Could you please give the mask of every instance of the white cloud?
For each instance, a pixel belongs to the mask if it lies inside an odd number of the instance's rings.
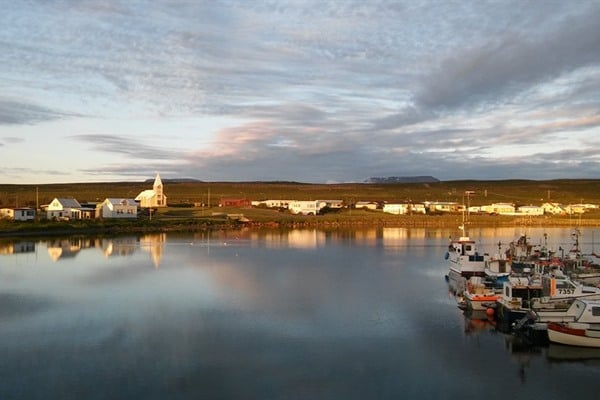
[[[155,160],[151,168],[206,180],[244,180],[357,181],[374,175],[434,175],[441,179],[517,177],[524,172],[517,164],[527,164],[528,178],[597,176],[600,168],[584,149],[597,136],[600,77],[599,29],[600,8],[595,1],[563,2],[482,1],[474,3],[393,1],[366,2],[229,1],[225,2],[182,1],[40,2],[34,7],[17,1],[0,14],[0,48],[5,60],[0,68],[0,137],[15,137],[15,127],[27,125],[28,139],[49,136],[63,138],[85,154],[72,155],[72,175],[64,174],[63,179],[115,179],[137,173],[148,176],[138,165],[140,160]],[[587,169],[559,168],[549,157],[548,138],[558,140],[565,155],[583,157]],[[0,153],[18,148],[0,138]],[[62,156],[51,148],[44,161]],[[521,145],[526,158],[510,154]],[[164,138],[148,142],[148,134]],[[24,171],[20,164],[3,166]],[[572,144],[564,138],[572,134]]]

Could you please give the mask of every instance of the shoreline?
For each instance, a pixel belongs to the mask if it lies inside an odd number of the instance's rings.
[[[258,221],[241,221],[234,219],[209,219],[195,218],[183,219],[157,218],[152,221],[146,220],[124,221],[95,221],[29,222],[11,222],[0,226],[0,238],[13,238],[39,236],[109,235],[173,232],[193,232],[248,229],[353,229],[376,227],[392,227],[454,229],[458,231],[462,217],[455,215],[434,216],[428,215],[420,216],[371,216],[367,218],[363,216],[333,215],[325,218],[318,216],[277,219]],[[493,216],[477,216],[468,223],[469,228],[492,227],[573,227],[600,227],[600,218],[578,219],[560,217],[527,219]]]

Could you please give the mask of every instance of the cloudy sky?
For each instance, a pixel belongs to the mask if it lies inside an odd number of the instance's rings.
[[[305,0],[290,1],[228,0],[150,1],[0,0],[0,183],[33,183],[143,180],[159,172],[163,178],[194,178],[207,181],[289,180],[308,182],[358,182],[370,177],[428,175],[443,179],[505,179],[600,178],[600,2],[596,0],[401,1]]]

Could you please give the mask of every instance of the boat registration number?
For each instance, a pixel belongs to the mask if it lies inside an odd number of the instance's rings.
[[[558,290],[558,294],[568,295],[569,294],[574,294],[575,290],[573,289],[560,289],[560,288],[556,290]]]

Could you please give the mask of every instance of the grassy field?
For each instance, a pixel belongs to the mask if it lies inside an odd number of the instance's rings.
[[[600,204],[600,180],[561,180],[539,181],[515,180],[493,181],[449,181],[425,184],[412,183],[406,184],[310,184],[286,182],[172,182],[163,179],[166,194],[171,205],[201,203],[217,206],[221,198],[246,198],[251,200],[276,199],[312,200],[317,199],[339,199],[349,203],[360,201],[416,202],[431,201],[454,201],[462,203],[465,191],[476,192],[470,198],[470,205],[480,205],[498,202],[508,202],[517,205],[539,205],[547,201],[569,204],[582,202]],[[33,206],[47,204],[56,197],[73,197],[80,201],[101,201],[108,197],[118,197],[135,198],[140,191],[153,187],[151,182],[117,182],[107,183],[50,184],[38,185],[14,185],[0,184],[0,206]]]
[[[458,227],[462,221],[462,215],[392,215],[377,211],[359,210],[350,208],[324,215],[314,216],[291,215],[287,212],[257,208],[225,208],[217,206],[221,198],[246,198],[251,200],[272,199],[340,199],[350,204],[360,201],[416,202],[431,201],[450,201],[463,202],[465,190],[476,192],[470,198],[470,205],[480,205],[498,202],[509,202],[518,205],[539,205],[548,200],[565,204],[582,202],[600,205],[600,180],[564,180],[542,181],[511,180],[507,181],[456,181],[427,184],[310,184],[286,182],[176,182],[163,181],[170,206],[159,210],[152,218],[146,217],[133,221],[106,220],[58,222],[41,220],[35,223],[16,223],[9,221],[0,221],[0,233],[4,236],[37,233],[110,232],[211,229],[216,228],[228,229],[242,226],[238,221],[226,218],[226,214],[243,214],[254,227],[295,227],[312,226],[327,227],[352,226]],[[35,206],[49,203],[54,197],[73,197],[81,201],[100,201],[107,197],[134,197],[140,192],[151,187],[151,182],[120,182],[114,183],[51,184],[43,185],[0,185],[0,206]],[[577,216],[510,217],[506,216],[471,215],[470,222],[472,226],[600,226],[600,209]],[[196,203],[211,204],[206,207],[192,207]]]

